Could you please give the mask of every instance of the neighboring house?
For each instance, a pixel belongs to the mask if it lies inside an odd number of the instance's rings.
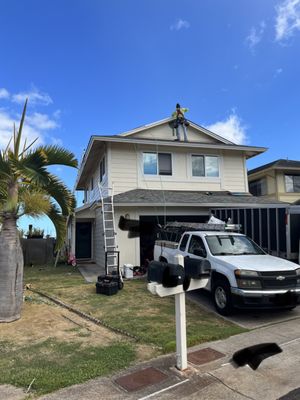
[[[251,196],[248,191],[246,160],[263,152],[266,148],[251,146],[237,145],[191,122],[188,128],[188,142],[177,141],[172,128],[172,118],[164,120],[144,126],[123,134],[110,136],[91,136],[79,170],[75,186],[76,190],[84,191],[85,203],[76,210],[69,233],[71,247],[76,253],[77,258],[90,259],[103,266],[105,257],[99,183],[103,191],[108,187],[114,187],[114,207],[116,226],[121,216],[140,221],[141,233],[139,238],[128,239],[128,232],[116,228],[118,246],[121,264],[128,263],[139,265],[151,258],[157,231],[157,224],[163,224],[167,221],[186,221],[203,222],[208,220],[211,209],[215,207],[256,207],[262,204],[268,205],[271,201]]]
[[[300,201],[300,161],[287,160],[283,159],[280,159],[248,171],[249,191],[255,196],[262,196],[276,199],[283,202],[294,203]]]

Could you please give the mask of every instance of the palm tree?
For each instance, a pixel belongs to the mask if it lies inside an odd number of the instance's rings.
[[[53,145],[40,146],[36,148],[32,148],[33,142],[27,146],[25,141],[21,147],[22,131],[25,118],[27,103],[26,99],[18,131],[14,126],[13,136],[5,150],[0,151],[0,223],[2,227],[0,234],[0,322],[9,322],[20,318],[23,295],[23,273],[24,261],[17,226],[17,219],[24,215],[34,216],[47,215],[52,221],[55,227],[57,236],[56,247],[60,248],[64,242],[66,231],[66,218],[73,212],[75,205],[75,198],[60,179],[47,170],[48,166],[58,164],[77,168],[77,161],[72,153],[60,147]]]

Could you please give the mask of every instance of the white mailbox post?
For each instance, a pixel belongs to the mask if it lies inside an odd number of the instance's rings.
[[[165,296],[175,295],[175,304],[176,326],[176,366],[179,370],[183,370],[187,369],[187,352],[186,329],[186,319],[185,296],[185,292],[183,289],[183,285],[179,285],[175,287],[171,288],[167,288],[160,284],[156,282],[149,282],[148,285],[148,289],[152,294],[157,295],[161,297],[167,297]],[[191,279],[190,285],[187,291],[204,288],[208,282],[209,277],[204,277],[200,279]],[[174,257],[175,263],[184,266],[184,258],[180,253]]]

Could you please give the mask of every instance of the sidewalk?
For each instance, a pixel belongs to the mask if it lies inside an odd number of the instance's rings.
[[[120,400],[126,399],[133,400],[160,399],[164,400],[173,399],[206,400],[219,399],[226,400],[255,399],[275,400],[300,387],[300,318],[276,324],[249,332],[234,336],[224,340],[207,343],[189,349],[189,369],[181,374],[175,367],[175,355],[164,356],[135,366],[114,376],[95,379],[82,384],[73,386],[39,398],[39,400],[93,400],[97,399]],[[254,371],[248,366],[236,369],[228,362],[234,352],[248,346],[264,342],[275,342],[282,347],[283,352],[262,362],[258,369]],[[299,393],[294,397],[295,393],[288,396],[283,400],[293,400],[300,399],[300,388]],[[146,380],[154,382],[150,385],[137,387],[139,383],[143,384]],[[198,353],[197,350],[213,349]],[[209,358],[215,358],[215,360],[209,362]],[[126,375],[138,373],[132,377]],[[144,369],[147,373],[143,376]]]

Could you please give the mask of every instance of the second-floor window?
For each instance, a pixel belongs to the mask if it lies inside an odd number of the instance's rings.
[[[143,153],[143,171],[145,175],[172,175],[172,158],[170,153],[154,153],[146,152],[148,153]]]
[[[193,155],[192,156],[192,176],[195,177],[219,177],[219,157],[215,156]]]
[[[249,190],[252,195],[257,196],[262,196],[267,194],[267,186],[266,179],[264,178],[250,182],[249,183]]]
[[[285,175],[285,184],[286,192],[289,192],[300,193],[300,175]]]
[[[105,158],[104,156],[100,162],[100,182],[104,181],[103,180],[104,175],[105,177]]]

